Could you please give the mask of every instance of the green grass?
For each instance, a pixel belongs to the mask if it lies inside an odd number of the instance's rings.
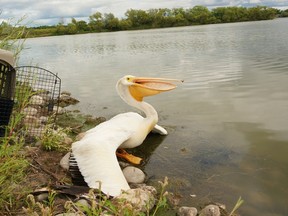
[[[0,202],[0,212],[6,211],[8,209],[13,209],[17,206],[17,202],[23,198],[23,194],[22,190],[25,192],[27,188],[25,188],[20,184],[24,177],[25,179],[25,172],[29,165],[28,161],[25,158],[21,153],[22,148],[23,144],[23,140],[19,139],[15,139],[16,137],[8,137],[4,137],[0,142]],[[14,144],[10,144],[13,140]]]

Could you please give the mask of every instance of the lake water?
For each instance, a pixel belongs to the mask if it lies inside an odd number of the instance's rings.
[[[134,110],[121,101],[115,90],[116,81],[124,75],[146,76],[176,78],[186,80],[176,90],[146,99],[159,111],[160,120],[159,124],[167,128],[169,135],[165,137],[151,135],[137,152],[146,159],[142,167],[152,182],[156,182],[168,175],[172,191],[183,196],[180,204],[192,206],[211,201],[224,203],[230,211],[240,196],[245,200],[239,211],[242,215],[288,215],[288,113],[288,19],[278,19],[270,21],[265,21],[185,27],[150,30],[78,35],[28,39],[25,43],[25,48],[20,59],[20,65],[37,65],[58,74],[62,81],[62,89],[69,91],[82,102],[74,108],[87,113],[108,118],[118,113]]]

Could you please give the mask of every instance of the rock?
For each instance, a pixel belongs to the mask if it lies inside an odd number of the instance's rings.
[[[64,137],[64,141],[63,141],[65,145],[71,145],[73,142],[72,138],[71,138],[67,136],[68,137]]]
[[[137,184],[143,183],[145,179],[145,175],[143,171],[138,168],[130,166],[128,166],[123,169],[123,173],[128,183],[132,183]]]
[[[219,216],[221,215],[220,210],[220,208],[216,205],[211,204],[207,206],[203,209],[201,211],[199,215],[200,216]]]
[[[31,129],[30,127],[28,131],[29,135],[29,136],[34,137],[41,137],[44,131],[44,127],[40,127],[36,128],[32,127]]]
[[[69,151],[60,161],[60,165],[63,169],[68,170],[69,170],[69,159],[71,154]]]
[[[130,163],[129,163],[122,161],[118,161],[119,164],[122,170],[123,169],[126,167],[131,166]]]
[[[70,105],[74,105],[78,103],[80,101],[70,96],[65,94],[61,94],[60,99],[60,105],[61,107],[65,107]]]
[[[167,199],[172,206],[178,206],[180,202],[180,200],[182,197],[181,195],[175,194],[170,192],[169,194],[168,192]]]
[[[46,124],[48,121],[48,117],[44,116],[42,116],[38,119],[40,120],[42,124]]]
[[[81,132],[83,133],[79,133],[76,137],[75,140],[78,141],[80,140],[85,136],[86,132]]]
[[[180,216],[196,216],[197,214],[197,209],[194,207],[188,207],[182,206],[184,207],[180,207],[178,210],[177,215]]]
[[[30,127],[36,127],[36,128],[40,126],[41,125],[41,121],[37,118],[34,116],[28,115],[24,117],[23,122],[25,126]]]
[[[100,216],[113,216],[113,214],[106,212],[108,211],[104,211],[100,213]]]
[[[46,192],[44,193],[40,193],[40,194],[36,196],[36,200],[39,202],[41,202],[48,199],[49,194]]]
[[[221,209],[226,210],[226,205],[221,203],[215,203],[220,209],[221,211]]]
[[[33,105],[41,105],[39,106],[44,105],[44,101],[42,97],[38,95],[34,95],[32,96],[31,97],[29,103]]]
[[[79,216],[79,213],[75,212],[77,213],[61,213],[54,216]]]
[[[50,100],[52,100],[50,96],[49,97],[49,93],[45,92],[40,93],[38,94],[41,98],[42,96],[43,101],[44,100],[46,106]]]
[[[64,114],[66,110],[63,108],[59,106],[60,107],[54,106],[53,108],[53,112],[56,113],[60,114]]]
[[[106,118],[102,117],[98,117],[94,118],[95,117],[88,116],[85,121],[85,124],[94,125],[96,126],[97,125],[101,123],[106,121]]]
[[[36,147],[38,147],[42,146],[42,141],[40,140],[38,140],[35,144]]]
[[[137,187],[134,188],[139,188],[145,191],[148,191],[155,196],[157,195],[157,189],[156,191],[155,187],[146,185],[147,184],[135,184],[133,185]]]
[[[35,116],[37,114],[38,110],[36,108],[30,107],[25,107],[27,108],[23,109],[22,113],[26,115],[33,116]]]
[[[91,207],[87,200],[85,199],[79,199],[76,203],[76,204],[81,206],[85,208],[86,209],[87,208],[91,208]]]
[[[61,95],[66,95],[71,96],[71,93],[67,91],[63,91],[62,90]]]
[[[25,118],[23,120],[24,124],[27,125],[29,123],[34,124],[32,123],[37,123],[38,121],[38,119],[34,116],[29,115],[25,116]]]
[[[153,194],[150,191],[139,188],[135,188],[137,189],[130,189],[123,192],[117,197],[115,198],[120,201],[121,201],[122,205],[130,204],[133,209],[134,210],[138,212],[147,212],[151,210],[154,207],[155,203],[155,198]]]

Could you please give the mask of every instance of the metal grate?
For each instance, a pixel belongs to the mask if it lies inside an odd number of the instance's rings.
[[[13,101],[15,86],[15,70],[10,64],[3,60],[0,60],[0,137],[3,137],[5,134],[5,127],[8,125],[11,113],[12,113],[13,105]]]
[[[53,114],[57,114],[59,106],[59,101],[61,86],[61,79],[55,74],[45,69],[39,67],[31,66],[23,66],[19,67],[16,67],[16,79],[15,102],[16,106],[23,115],[22,126],[26,129],[28,137],[39,137],[41,136],[45,126],[47,124],[49,116]]]

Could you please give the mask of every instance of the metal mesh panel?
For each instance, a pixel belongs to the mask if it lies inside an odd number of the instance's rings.
[[[48,117],[53,114],[57,114],[59,105],[59,101],[61,86],[61,79],[55,74],[45,69],[39,67],[29,66],[22,66],[16,68],[16,81],[15,102],[20,112],[24,115],[22,125],[26,130],[28,136],[33,137],[37,137],[41,136],[44,128],[48,121]]]

